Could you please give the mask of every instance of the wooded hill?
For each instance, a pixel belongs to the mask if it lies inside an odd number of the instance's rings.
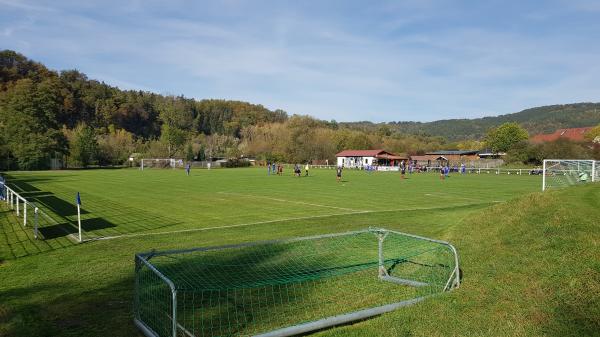
[[[392,152],[412,154],[441,149],[476,149],[483,145],[479,142],[489,129],[508,121],[517,121],[532,134],[564,127],[590,126],[600,124],[600,104],[585,103],[535,108],[508,115],[468,120],[464,119],[437,121],[428,123],[408,122],[373,123],[369,122],[340,123],[321,120],[309,116],[289,115],[284,110],[270,110],[261,105],[237,101],[207,99],[197,100],[180,96],[167,96],[145,91],[123,90],[93,79],[76,70],[54,71],[14,51],[0,51],[0,169],[47,169],[51,158],[61,159],[72,167],[84,167],[90,165],[117,165],[125,163],[130,154],[135,153],[148,157],[174,157],[199,160],[209,157],[221,157],[234,158],[242,156],[289,162],[307,162],[313,160],[334,160],[336,152],[351,148],[371,149],[382,148]]]
[[[367,121],[360,122],[340,123],[344,127],[361,130],[377,130],[383,125],[396,132],[444,137],[451,141],[456,141],[470,139],[478,140],[482,139],[490,128],[495,127],[507,122],[517,122],[528,131],[530,135],[542,133],[551,133],[557,129],[593,126],[600,124],[600,103],[577,103],[573,104],[554,105],[531,108],[514,113],[496,116],[473,119],[454,119],[429,122],[408,122],[404,121],[375,124]]]

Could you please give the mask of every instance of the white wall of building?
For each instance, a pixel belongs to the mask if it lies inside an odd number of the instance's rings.
[[[363,166],[373,165],[374,161],[376,160],[375,157],[337,157],[337,166],[352,167],[365,167]]]

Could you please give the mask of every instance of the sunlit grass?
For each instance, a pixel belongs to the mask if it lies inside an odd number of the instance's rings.
[[[79,245],[63,235],[40,243],[33,240],[30,229],[18,225],[12,213],[2,213],[0,243],[0,335],[35,336],[129,336],[138,334],[132,323],[133,259],[134,252],[215,245],[346,231],[377,226],[448,240],[457,245],[466,279],[459,290],[424,303],[348,327],[324,331],[323,335],[387,336],[410,335],[495,335],[588,334],[598,327],[598,295],[582,296],[597,292],[599,232],[595,219],[600,219],[598,186],[592,186],[526,196],[541,189],[541,177],[490,174],[459,176],[441,182],[435,174],[414,174],[402,182],[398,174],[345,171],[343,183],[336,183],[333,170],[312,170],[309,178],[269,176],[262,169],[231,169],[227,170],[194,170],[189,178],[181,170],[105,170],[9,173],[11,181],[28,196],[43,196],[38,203],[70,226],[76,219],[72,209],[76,192],[81,192],[85,218],[90,225],[84,233],[85,238],[121,236],[111,240],[90,241]],[[142,236],[137,234],[176,233]]]

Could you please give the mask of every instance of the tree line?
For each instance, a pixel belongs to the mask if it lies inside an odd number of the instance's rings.
[[[489,129],[498,127],[504,123],[517,122],[531,135],[543,133],[549,133],[562,128],[571,128],[592,126],[600,123],[600,103],[575,103],[569,104],[545,106],[526,109],[520,112],[491,117],[487,117],[472,119],[454,119],[429,122],[408,122],[404,121],[383,123],[376,124],[369,121],[344,123],[345,127],[364,130],[375,130],[382,125],[401,133],[440,136],[452,141],[484,139]]]
[[[289,116],[284,110],[270,110],[261,105],[238,101],[208,99],[198,100],[181,96],[159,95],[151,92],[120,89],[92,79],[77,70],[54,71],[13,51],[5,50],[0,52],[0,169],[48,169],[52,159],[59,159],[71,167],[84,167],[92,165],[123,165],[132,153],[142,157],[167,158],[177,157],[189,160],[204,160],[208,158],[229,158],[252,157],[265,160],[287,162],[334,161],[336,152],[346,149],[370,149],[381,148],[396,153],[419,154],[438,149],[480,149],[487,145],[481,138],[466,137],[450,141],[445,137],[424,132],[406,132],[395,123],[339,123],[335,121],[325,121],[302,115]],[[506,151],[520,148],[526,152],[532,149],[525,149],[527,131],[523,130]],[[532,158],[519,157],[524,163]],[[488,134],[488,143],[493,144]],[[492,132],[496,127],[484,131]]]

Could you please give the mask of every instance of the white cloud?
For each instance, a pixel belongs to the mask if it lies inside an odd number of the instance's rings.
[[[270,5],[232,1],[221,7],[211,3],[204,8],[193,3],[129,2],[122,3],[49,3],[41,6],[19,1],[12,9],[28,12],[16,18],[28,23],[20,28],[7,21],[0,21],[2,44],[23,51],[54,67],[79,69],[100,80],[126,88],[172,92],[198,98],[216,97],[248,100],[274,108],[283,108],[293,113],[309,113],[325,119],[352,120],[390,120],[413,119],[428,120],[453,117],[478,117],[485,113],[508,113],[532,105],[593,99],[599,85],[592,79],[600,77],[600,69],[594,65],[600,52],[594,38],[599,26],[590,26],[588,34],[573,33],[565,28],[561,33],[525,32],[520,29],[506,29],[490,24],[442,24],[447,20],[460,19],[461,11],[442,1],[390,2],[366,8],[364,12],[347,18],[348,13],[334,14],[317,10],[314,3],[303,10],[300,3],[293,8],[284,8],[283,4]],[[555,12],[551,9],[539,13],[539,21],[550,21]],[[54,15],[36,15],[46,6],[60,14]],[[23,50],[23,43],[30,46]]]

